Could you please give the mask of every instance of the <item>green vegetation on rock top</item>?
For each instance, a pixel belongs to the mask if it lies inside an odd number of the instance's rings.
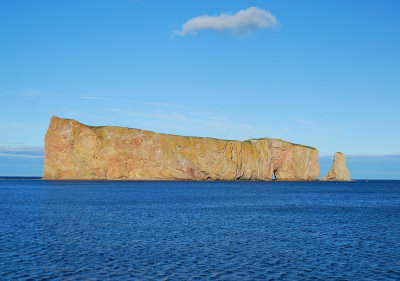
[[[256,138],[248,139],[243,141],[233,140],[221,139],[209,137],[190,136],[186,136],[176,135],[172,134],[158,133],[151,131],[133,128],[126,127],[112,126],[93,126],[81,123],[73,119],[70,119],[55,117],[61,119],[74,121],[86,127],[93,129],[101,129],[107,127],[121,128],[128,129],[136,130],[153,133],[171,136],[181,137],[188,138],[212,139],[214,140],[230,142],[241,142],[249,144],[251,144],[253,140],[278,140],[289,144],[306,148],[316,150],[316,148],[310,146],[294,143],[289,142],[281,139],[274,139],[266,137],[262,138]]]

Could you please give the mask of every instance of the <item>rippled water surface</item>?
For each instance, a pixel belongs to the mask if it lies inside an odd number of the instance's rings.
[[[211,279],[222,280],[261,280],[270,279],[291,280],[310,279],[333,280],[342,279],[350,280],[371,279],[400,280],[400,181],[361,181],[345,183],[291,182],[58,182],[34,180],[2,179],[0,183],[0,280],[52,278],[74,280],[82,279],[173,280]]]

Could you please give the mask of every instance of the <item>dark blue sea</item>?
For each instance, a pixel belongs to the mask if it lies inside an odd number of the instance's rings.
[[[68,280],[293,280],[400,280],[400,181],[359,181],[342,183],[332,182],[136,182],[44,181],[36,179],[14,179],[0,179],[0,280],[38,280],[45,279]]]

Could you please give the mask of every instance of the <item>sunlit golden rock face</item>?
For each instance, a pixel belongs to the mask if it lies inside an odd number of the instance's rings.
[[[272,180],[274,173],[277,180],[316,180],[319,176],[318,153],[317,149],[280,140],[267,138],[242,141],[223,140],[203,137],[191,137],[162,134],[143,130],[109,126],[99,127],[87,126],[74,120],[58,118],[53,116],[50,123],[45,139],[45,147],[43,179],[55,179],[59,180],[70,179],[99,180]]]
[[[351,177],[346,165],[346,161],[344,153],[336,152],[334,156],[334,161],[332,166],[330,170],[327,175],[326,175],[320,180],[325,181],[351,181]]]

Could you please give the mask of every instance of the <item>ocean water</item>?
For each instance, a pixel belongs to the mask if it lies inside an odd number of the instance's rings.
[[[34,280],[45,279],[70,280],[308,280],[400,280],[400,181],[359,181],[343,183],[329,182],[134,182],[44,181],[32,179],[1,179],[0,184],[0,280]]]

